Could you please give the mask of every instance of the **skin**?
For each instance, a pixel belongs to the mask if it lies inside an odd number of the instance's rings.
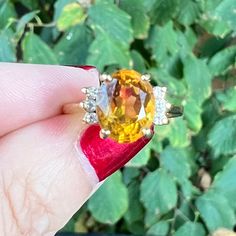
[[[81,122],[84,112],[78,109],[78,113],[62,115],[62,106],[67,103],[80,102],[84,97],[80,89],[87,86],[98,86],[98,72],[94,69],[87,71],[78,68],[57,66],[26,65],[16,64],[0,63],[0,172],[0,235],[29,236],[43,235],[48,236],[54,235],[71,217],[82,205],[96,189],[98,185],[98,180],[82,153],[79,147],[75,147],[81,134],[87,127]]]

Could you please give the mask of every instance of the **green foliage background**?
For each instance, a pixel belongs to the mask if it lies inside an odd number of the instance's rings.
[[[108,179],[105,183],[65,227],[62,231],[84,232],[91,231],[141,234],[185,236],[203,236],[222,228],[232,229],[236,223],[236,92],[235,86],[236,30],[236,0],[98,0],[94,1],[84,0],[77,1],[71,0],[18,0],[12,1],[0,0],[0,61],[52,64],[93,64],[101,70],[111,72],[118,68],[134,68],[139,71],[152,73],[152,83],[168,87],[170,101],[184,106],[184,116],[171,121],[170,125],[156,128],[156,134],[148,146],[123,168]]]

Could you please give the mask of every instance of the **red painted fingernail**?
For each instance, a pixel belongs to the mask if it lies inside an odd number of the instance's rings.
[[[99,137],[100,126],[96,125],[90,125],[85,131],[81,137],[80,141],[76,144],[79,145],[92,166],[93,166],[100,181],[104,179],[113,173],[120,168],[138,153],[150,140],[145,138],[141,138],[133,143],[120,144],[116,142],[109,138],[104,140]]]
[[[71,65],[71,67],[81,68],[85,70],[90,70],[96,68],[94,66],[88,65]]]

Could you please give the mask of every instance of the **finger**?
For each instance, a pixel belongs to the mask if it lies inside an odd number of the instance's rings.
[[[31,235],[45,235],[49,232],[54,232],[47,235],[54,235],[55,231],[59,230],[81,206],[91,194],[99,180],[102,180],[123,165],[139,151],[150,140],[142,139],[130,144],[119,144],[109,139],[103,140],[99,138],[99,127],[81,125],[82,113],[75,115],[64,115],[39,122],[23,128],[9,134],[3,137],[0,142],[0,177],[0,200],[9,204],[2,204],[4,213],[0,215],[0,235],[1,233],[1,226],[5,222],[12,222],[12,212],[14,212],[14,220],[17,221],[17,227],[21,229],[21,232],[32,232]],[[8,235],[17,235],[17,229],[10,229],[15,231]]]
[[[24,64],[4,63],[0,63],[0,122],[0,137],[11,131],[40,120],[55,116],[61,113],[61,108],[63,104],[68,103],[81,101],[84,97],[81,91],[81,87],[98,86],[98,71],[94,68],[89,67],[85,69],[61,66],[37,65]]]

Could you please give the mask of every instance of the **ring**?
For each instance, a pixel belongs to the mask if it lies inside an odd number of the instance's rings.
[[[183,107],[172,105],[165,99],[167,88],[157,86],[153,87],[150,83],[151,76],[148,74],[141,74],[133,70],[123,69],[116,72],[111,75],[107,74],[100,74],[100,87],[87,87],[82,89],[82,92],[86,95],[86,99],[80,103],[66,104],[63,108],[64,113],[73,113],[78,111],[82,107],[86,112],[83,121],[88,124],[92,124],[99,123],[101,128],[100,135],[102,139],[108,138],[108,137],[120,143],[128,143],[133,142],[142,137],[151,138],[153,134],[153,125],[165,125],[169,123],[169,119],[183,115]]]

